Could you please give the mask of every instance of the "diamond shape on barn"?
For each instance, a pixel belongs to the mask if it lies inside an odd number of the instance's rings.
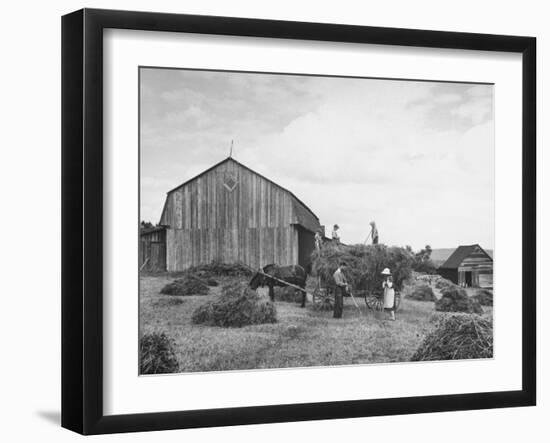
[[[231,192],[235,189],[238,183],[236,175],[231,173],[226,173],[224,177],[223,185]]]

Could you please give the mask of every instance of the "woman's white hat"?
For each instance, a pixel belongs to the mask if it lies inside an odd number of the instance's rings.
[[[391,270],[390,272],[389,268],[385,268],[382,272],[381,274],[384,275],[391,275]]]

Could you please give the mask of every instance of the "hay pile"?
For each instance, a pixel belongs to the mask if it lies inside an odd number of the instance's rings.
[[[414,255],[404,248],[394,247],[389,247],[385,245],[346,245],[330,243],[324,245],[320,253],[315,250],[312,254],[312,267],[314,274],[320,277],[324,285],[329,285],[333,283],[333,274],[341,263],[347,263],[346,277],[354,290],[365,290],[372,291],[382,287],[383,277],[381,273],[384,268],[389,268],[393,274],[394,287],[398,290],[402,289],[403,282],[411,276]]]
[[[205,295],[209,293],[209,288],[205,281],[199,278],[195,277],[191,275],[185,275],[184,277],[177,279],[170,283],[164,286],[161,290],[161,294],[170,295],[188,296],[191,295]]]
[[[464,312],[469,313],[482,314],[483,310],[478,301],[468,296],[465,290],[460,288],[457,285],[452,287],[448,287],[442,290],[442,296],[435,304],[436,311],[451,312]]]
[[[144,334],[140,339],[139,349],[140,357],[140,374],[158,374],[179,372],[179,364],[174,351],[174,340],[169,337],[164,333],[152,333]]]
[[[435,287],[440,290],[455,286],[455,284],[451,281],[442,277],[440,277],[435,283]]]
[[[409,289],[409,292],[405,296],[405,298],[415,300],[422,301],[426,301],[433,302],[437,300],[431,287],[431,286],[424,284],[419,284]]]
[[[493,358],[493,328],[492,319],[476,315],[468,314],[455,314],[446,317],[441,321],[433,332],[427,336],[411,358],[412,361],[422,361],[466,359]]]
[[[205,279],[216,277],[251,277],[254,273],[249,267],[241,263],[232,263],[212,262],[212,263],[195,266],[188,268],[184,273],[192,274],[198,277]]]
[[[246,285],[242,283],[233,283],[225,286],[222,289],[221,295],[215,300],[198,307],[193,313],[192,318],[192,322],[196,324],[203,324],[212,326],[231,327],[239,327],[256,324],[273,323],[277,321],[276,309],[274,304],[264,299]]]
[[[493,291],[488,289],[481,289],[476,292],[476,294],[471,298],[474,299],[478,302],[483,306],[493,306]]]

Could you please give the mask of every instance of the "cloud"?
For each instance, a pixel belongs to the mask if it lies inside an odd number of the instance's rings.
[[[397,244],[453,246],[474,237],[480,243],[492,248],[494,181],[493,171],[494,153],[492,102],[492,86],[399,81],[184,71],[153,70],[142,76],[142,130],[142,174],[148,178],[142,182],[142,208],[151,208],[149,218],[158,219],[162,208],[164,192],[226,157],[231,139],[235,140],[235,157],[253,169],[290,189],[315,211],[326,226],[338,222],[342,227],[344,241],[353,242],[362,241],[371,219],[377,219],[385,242]]]

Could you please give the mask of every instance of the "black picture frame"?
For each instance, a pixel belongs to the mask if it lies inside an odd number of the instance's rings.
[[[206,16],[84,9],[64,16],[62,20],[62,426],[83,434],[96,434],[341,418],[526,406],[536,404],[536,117],[536,38],[527,37],[432,31]],[[102,168],[103,152],[103,30],[108,28],[324,41],[507,52],[522,54],[522,155],[523,161],[522,218],[523,224],[522,243],[522,390],[493,392],[299,404],[293,404],[106,416],[103,412],[103,313],[102,283],[103,249],[103,172]]]

